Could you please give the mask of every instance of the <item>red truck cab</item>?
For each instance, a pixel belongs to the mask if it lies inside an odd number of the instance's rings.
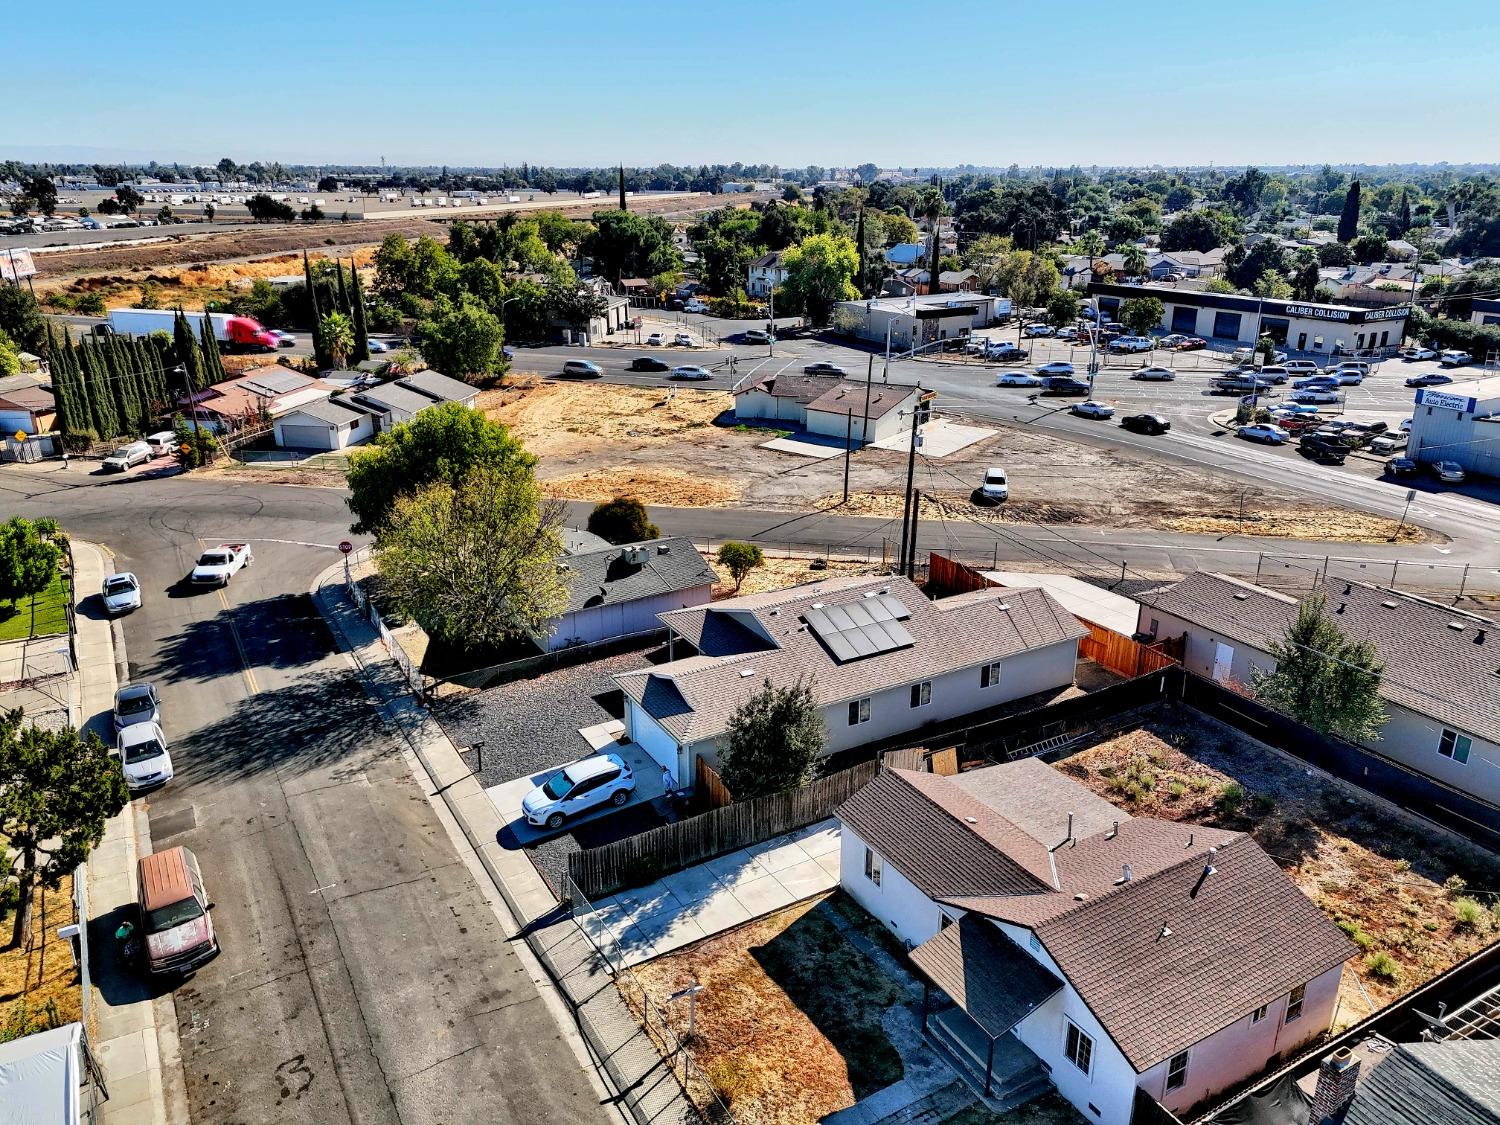
[[[278,348],[278,339],[253,318],[238,316],[229,316],[224,324],[225,336],[224,342],[231,350],[237,348],[254,349],[273,352]]]

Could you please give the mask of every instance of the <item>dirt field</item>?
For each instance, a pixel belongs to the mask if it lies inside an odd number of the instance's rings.
[[[1347,1026],[1404,994],[1491,942],[1500,928],[1500,911],[1492,888],[1500,887],[1500,862],[1392,812],[1388,806],[1329,780],[1210,719],[1161,712],[1140,728],[1063,759],[1056,767],[1133,814],[1249,831],[1300,888],[1366,952],[1351,962],[1343,982],[1335,1028]]]
[[[81,992],[78,977],[67,942],[55,936],[57,929],[74,921],[71,877],[66,877],[57,891],[38,892],[34,900],[30,945],[24,949],[7,948],[0,951],[0,1032],[14,1020],[19,1022],[20,1008],[25,1005],[27,1021],[33,1030],[79,1020],[81,1011]],[[14,915],[6,914],[0,921],[0,941],[9,942]],[[54,1023],[48,1005],[55,1006],[56,1018]]]
[[[782,589],[834,576],[853,576],[880,573],[880,566],[861,563],[826,559],[821,569],[811,569],[812,560],[800,558],[768,558],[763,566],[752,571],[746,578],[738,594],[745,595]],[[715,597],[727,597],[736,595],[733,579],[724,568],[717,563],[711,554],[706,558],[718,577],[712,591]]]

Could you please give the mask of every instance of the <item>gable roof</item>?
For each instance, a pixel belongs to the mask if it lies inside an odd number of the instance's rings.
[[[289,412],[278,420],[284,422],[299,416],[305,416],[336,425],[352,425],[369,415],[349,404],[339,396],[325,400],[309,403]]]
[[[375,387],[364,389],[354,396],[357,401],[370,403],[388,410],[393,409],[415,414],[436,404],[432,398],[396,383],[386,383]]]
[[[424,369],[399,380],[399,385],[410,388],[439,401],[465,402],[475,399],[479,388],[429,369]]]
[[[1016,945],[1009,937],[995,927],[968,914],[910,952],[912,961],[992,1037],[1003,1035],[1063,987],[1063,981]]]
[[[1398,592],[1332,577],[1323,579],[1314,591],[1325,596],[1330,614],[1350,640],[1371,642],[1384,665],[1379,694],[1389,702],[1492,741],[1500,741],[1500,625],[1494,621]],[[1280,641],[1298,611],[1298,600],[1221,574],[1195,572],[1174,585],[1138,596],[1142,603],[1263,651]]]
[[[780,268],[782,256],[780,252],[770,252],[754,259],[750,264],[750,268],[766,270]]]
[[[821,396],[807,404],[808,412],[829,412],[843,415],[851,411],[863,419],[866,411],[866,395],[868,390],[868,417],[874,421],[910,402],[914,396],[923,392],[917,385],[895,384],[878,384],[867,388],[866,383],[856,380],[842,380],[826,390]]]
[[[0,403],[10,404],[15,409],[36,413],[52,412],[57,408],[53,393],[38,386],[20,386],[13,389],[0,391]]]
[[[696,645],[706,637],[726,646],[711,648],[712,662],[685,668],[677,661],[615,676],[625,694],[642,703],[651,679],[670,678],[691,709],[687,713],[661,715],[642,705],[682,744],[720,735],[733,711],[768,679],[778,687],[807,682],[819,707],[872,694],[1036,648],[1078,640],[1087,630],[1041,590],[981,591],[981,600],[947,599],[932,603],[909,580],[899,577],[849,577],[722,601],[709,606],[660,614],[663,623]],[[911,615],[902,622],[913,643],[854,659],[839,660],[802,619],[806,610],[851,603],[889,592]]]
[[[716,574],[687,538],[674,537],[581,551],[567,555],[562,561],[570,588],[570,600],[566,613],[597,606],[618,604],[713,584]],[[648,555],[644,564],[632,565],[626,559],[626,553],[635,547],[644,550]]]
[[[814,401],[842,380],[841,376],[820,374],[800,373],[775,374],[768,376],[746,386],[736,393],[745,393],[751,390],[758,390],[778,398],[792,398],[804,404]]]

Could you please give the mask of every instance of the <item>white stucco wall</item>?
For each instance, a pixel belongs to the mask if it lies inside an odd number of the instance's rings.
[[[787,396],[776,396],[758,388],[737,394],[735,400],[735,414],[737,418],[785,421],[800,426],[804,425],[806,418],[805,407],[795,399]]]
[[[937,934],[941,926],[942,910],[895,868],[882,860],[881,884],[877,887],[864,874],[866,843],[844,824],[840,834],[840,886],[862,907],[910,947],[921,944]]]
[[[711,596],[711,584],[705,583],[688,590],[665,593],[648,598],[614,604],[589,607],[561,616],[547,639],[547,651],[650,632],[663,628],[657,614],[708,603]]]

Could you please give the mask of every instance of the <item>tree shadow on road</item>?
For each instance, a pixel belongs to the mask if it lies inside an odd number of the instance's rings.
[[[292,670],[320,659],[334,648],[330,634],[308,595],[288,593],[220,610],[211,617],[186,623],[180,632],[162,645],[153,661],[138,670],[143,678],[159,678],[166,681],[204,681],[226,674],[236,674],[242,666],[239,651],[241,644],[250,665]]]

